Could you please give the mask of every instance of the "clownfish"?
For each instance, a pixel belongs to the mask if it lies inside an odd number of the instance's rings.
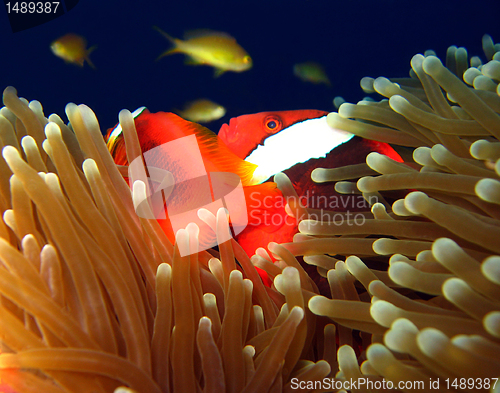
[[[142,108],[134,113],[139,142],[143,153],[163,144],[188,135],[195,135],[207,172],[231,172],[238,175],[243,186],[248,220],[246,227],[234,237],[249,255],[253,255],[258,247],[266,247],[270,241],[281,243],[291,242],[297,231],[298,221],[286,213],[286,199],[271,179],[277,172],[283,172],[290,178],[302,204],[309,208],[335,211],[360,210],[359,203],[365,200],[360,196],[341,195],[336,192],[332,183],[316,184],[311,179],[311,171],[318,167],[332,168],[362,163],[370,152],[378,152],[401,162],[401,157],[388,144],[364,139],[342,130],[331,129],[326,122],[327,112],[316,110],[301,110],[274,112],[265,112],[237,117],[222,126],[217,134],[198,124],[187,121],[172,113],[151,113]],[[128,165],[119,125],[107,132],[108,147],[118,165]],[[173,240],[172,228],[160,222],[168,237]],[[337,202],[332,206],[332,200]]]
[[[206,29],[190,31],[184,34],[184,40],[174,38],[155,26],[154,28],[165,37],[173,44],[172,48],[162,53],[158,59],[171,54],[182,53],[187,56],[186,64],[195,65],[208,65],[214,67],[216,77],[227,71],[240,72],[248,70],[252,67],[252,59],[248,53],[239,45],[233,37],[226,33],[214,31]]]
[[[260,201],[271,198],[282,198],[282,194],[273,182],[260,183],[256,182],[253,175],[258,165],[244,161],[231,152],[216,134],[199,124],[188,121],[173,113],[165,112],[151,113],[143,107],[133,113],[138,139],[148,171],[152,173],[151,168],[172,172],[175,178],[174,193],[169,194],[165,209],[166,217],[155,216],[169,239],[174,243],[175,237],[175,224],[173,220],[190,211],[210,205],[224,197],[215,187],[214,180],[225,190],[231,188],[231,179],[225,178],[214,179],[213,174],[236,174],[242,189],[241,200],[228,209],[234,232],[235,216],[245,222],[256,226],[263,211],[261,202],[254,210],[247,209],[246,201],[250,199]],[[118,124],[115,128],[108,130],[106,138],[108,147],[117,165],[130,165],[127,159],[121,126]],[[182,144],[187,136],[196,141],[194,148],[188,144]],[[266,208],[266,214],[277,214],[273,205]],[[195,216],[189,216],[199,225],[203,232],[204,223],[199,221]],[[280,211],[284,208],[277,205]],[[156,154],[148,154],[154,150]]]
[[[66,62],[75,64],[81,67],[83,67],[85,60],[92,68],[96,69],[89,57],[90,53],[97,47],[93,46],[87,50],[87,42],[85,38],[81,36],[71,33],[69,33],[61,37],[51,43],[50,48],[55,55],[61,58]]]
[[[317,110],[292,110],[290,111],[264,112],[236,117],[220,128],[218,135],[228,148],[245,161],[257,165],[253,176],[255,181],[266,181],[278,172],[283,172],[289,177],[299,197],[301,204],[311,209],[343,212],[350,211],[368,210],[367,202],[359,195],[348,195],[336,193],[334,183],[315,183],[311,178],[312,171],[316,168],[333,168],[364,163],[367,155],[372,152],[383,154],[399,162],[403,161],[397,152],[387,143],[364,139],[342,130],[332,129],[327,123],[326,119],[328,112]],[[279,211],[282,215],[281,225],[259,226],[250,223],[239,236],[238,240],[248,254],[253,255],[258,247],[265,247],[270,241],[279,242],[291,242],[294,234],[298,233],[296,220]],[[253,208],[252,203],[257,205],[260,201],[250,201],[249,209]],[[280,221],[275,216],[273,225]]]

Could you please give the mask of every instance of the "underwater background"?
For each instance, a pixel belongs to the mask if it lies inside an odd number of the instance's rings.
[[[17,144],[22,134],[26,162],[14,146],[4,147],[0,161],[0,340],[0,392],[57,392],[61,386],[68,391],[132,393],[215,391],[258,392],[290,391],[298,380],[317,382],[325,376],[340,381],[429,381],[430,391],[486,388],[492,393],[500,393],[500,384],[489,390],[490,382],[500,374],[500,143],[500,68],[495,60],[469,72],[480,87],[471,89],[450,74],[462,66],[446,70],[436,58],[413,55],[432,49],[443,59],[450,44],[463,47],[486,62],[480,43],[484,33],[492,36],[485,49],[489,60],[499,39],[499,1],[337,1],[129,2],[81,0],[70,12],[54,21],[13,34],[6,13],[0,10],[0,87],[15,86],[21,97],[42,102],[47,116],[54,111],[64,118],[66,102],[84,103],[94,110],[103,131],[116,124],[118,111],[146,105],[153,112],[180,107],[184,102],[205,96],[227,107],[227,116],[208,126],[216,132],[222,122],[245,113],[305,108],[335,110],[332,100],[336,95],[355,103],[365,96],[358,83],[363,76],[407,77],[412,56],[419,80],[401,81],[402,91],[393,96],[394,83],[379,84],[392,103],[345,105],[328,116],[327,124],[399,146],[406,162],[395,162],[383,154],[370,154],[364,163],[316,171],[314,178],[339,192],[381,196],[370,211],[360,211],[362,223],[349,219],[350,211],[329,213],[299,206],[295,186],[283,175],[276,177],[280,193],[296,220],[321,216],[320,221],[300,221],[300,234],[289,244],[275,239],[250,260],[241,249],[243,241],[220,243],[220,260],[205,252],[181,258],[155,220],[139,220],[126,186],[98,131],[94,113],[85,106],[67,106],[74,134],[62,123],[46,126],[46,140],[34,115],[46,123],[36,104],[28,111],[13,89],[4,90],[7,120],[0,122],[1,144]],[[206,28],[230,33],[252,56],[254,68],[242,73],[228,72],[215,79],[212,67],[185,65],[182,54],[154,60],[171,45],[152,26],[179,38],[187,30]],[[50,43],[71,32],[86,37],[96,69],[67,64],[50,52]],[[324,65],[333,86],[306,84],[292,74],[293,64],[312,60]],[[299,256],[328,281],[331,299],[321,296],[295,256]],[[358,147],[346,149],[345,155],[334,153],[340,164],[365,156]],[[178,248],[196,246],[197,235],[179,232]],[[275,285],[265,289],[252,263],[263,267]],[[132,117],[122,116],[122,125],[136,141]],[[217,237],[226,236],[228,225],[220,211]],[[456,101],[447,103],[440,89]],[[123,384],[134,390],[114,389]],[[279,262],[270,263],[272,253]]]
[[[2,89],[9,85],[15,86],[20,96],[42,101],[46,115],[56,113],[63,116],[66,102],[84,103],[94,109],[103,130],[115,125],[119,111],[124,108],[132,110],[144,105],[152,111],[166,111],[180,107],[187,101],[205,97],[227,107],[226,116],[207,126],[215,131],[231,117],[253,112],[311,108],[333,111],[332,98],[342,96],[349,102],[356,102],[364,96],[358,81],[365,76],[408,76],[410,57],[431,48],[443,59],[449,45],[465,46],[471,55],[481,55],[481,37],[487,32],[498,42],[500,38],[498,19],[500,4],[497,0],[471,2],[454,0],[420,1],[416,2],[387,0],[365,1],[292,0],[288,1],[145,1],[138,2],[81,0],[73,9],[57,19],[21,32],[13,33],[5,9],[0,11],[0,85]],[[181,38],[185,30],[205,28],[227,32],[252,56],[253,69],[240,73],[228,72],[215,79],[213,67],[184,65],[184,55],[178,54],[155,60],[171,44],[153,28],[154,24],[174,37]],[[84,36],[90,46],[98,45],[90,56],[97,69],[67,64],[51,52],[49,44],[69,31]],[[312,60],[323,64],[332,83],[331,87],[303,82],[293,75],[293,64]]]

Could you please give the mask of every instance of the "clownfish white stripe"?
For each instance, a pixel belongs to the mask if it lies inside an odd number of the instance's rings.
[[[331,128],[326,121],[326,116],[314,119],[310,119],[294,124],[279,132],[265,139],[263,145],[259,145],[245,160],[258,166],[253,175],[253,180],[258,184],[268,179],[272,176],[293,166],[299,163],[303,163],[311,159],[325,157],[330,151],[354,137],[354,134],[341,130]]]
[[[112,140],[117,137],[122,133],[122,128],[120,123],[117,124],[117,125],[112,131],[109,136],[108,140]],[[141,107],[132,112],[132,115],[134,119],[138,117],[146,108],[144,105],[143,107]]]

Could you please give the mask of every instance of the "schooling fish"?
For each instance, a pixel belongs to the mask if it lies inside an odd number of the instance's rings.
[[[61,58],[66,62],[75,64],[81,67],[83,67],[85,60],[92,68],[96,69],[94,65],[90,60],[89,55],[97,46],[93,46],[87,50],[87,42],[84,37],[72,33],[68,33],[51,43],[50,48],[55,55]]]
[[[206,99],[199,99],[197,100],[191,101],[185,104],[182,110],[174,110],[178,115],[187,120],[192,121],[198,123],[207,123],[222,118],[226,114],[226,110],[223,106],[216,103],[210,100]]]
[[[198,65],[208,65],[214,67],[216,77],[227,71],[240,72],[248,70],[252,67],[252,60],[248,53],[239,45],[233,37],[226,33],[209,30],[198,30],[186,32],[183,40],[172,37],[157,27],[153,27],[173,44],[172,48],[162,53],[158,59],[164,56],[177,53],[183,53],[188,57],[187,64]]]

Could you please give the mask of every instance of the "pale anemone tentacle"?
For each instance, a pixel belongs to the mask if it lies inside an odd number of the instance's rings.
[[[15,90],[7,88],[5,102],[15,110],[3,108],[0,123],[0,138],[5,159],[0,159],[0,205],[3,218],[0,227],[0,381],[19,392],[48,392],[71,391],[120,392],[219,391],[227,387],[234,391],[266,391],[281,388],[297,375],[319,380],[331,372],[328,364],[320,358],[311,358],[316,331],[314,314],[305,311],[307,300],[318,292],[303,271],[301,280],[294,279],[287,273],[301,267],[293,255],[277,244],[273,251],[285,258],[281,265],[273,265],[275,276],[283,276],[286,296],[263,285],[250,259],[236,241],[230,238],[226,211],[220,210],[216,216],[206,218],[212,224],[219,239],[231,239],[219,245],[220,259],[214,258],[206,251],[197,253],[199,229],[193,224],[178,232],[175,245],[171,245],[156,220],[137,217],[133,201],[145,200],[146,186],[138,183],[131,195],[106,148],[93,112],[85,106],[67,105],[71,127],[67,127],[56,114],[45,118],[41,104],[17,98]],[[137,138],[134,124],[126,111],[119,115],[130,145],[130,155],[139,154],[134,148]],[[270,263],[269,251],[261,250],[262,259]],[[281,274],[286,264],[296,267]],[[325,345],[332,359],[331,345]],[[38,132],[45,129],[46,139]]]
[[[413,162],[406,153],[404,165],[372,153],[366,158],[367,166],[378,174],[365,174],[363,166],[352,167],[354,176],[346,173],[348,168],[316,169],[312,177],[315,182],[335,181],[337,192],[378,192],[383,196],[398,190],[406,192],[389,207],[378,204],[372,206],[373,218],[369,217],[357,227],[352,220],[341,223],[306,219],[298,224],[303,236],[284,246],[296,255],[306,255],[305,262],[316,265],[321,275],[326,266],[333,300],[318,296],[311,298],[309,308],[315,313],[329,316],[340,329],[348,327],[372,333],[372,345],[358,357],[354,349],[338,351],[339,379],[360,378],[357,362],[367,358],[361,369],[377,378],[384,378],[395,385],[401,382],[423,382],[436,381],[435,389],[445,391],[444,378],[464,377],[489,379],[491,388],[500,371],[497,353],[500,335],[500,271],[498,239],[500,235],[500,141],[500,98],[499,69],[491,36],[484,36],[483,45],[488,62],[483,66],[475,60],[467,71],[467,51],[463,48],[452,48],[447,52],[446,68],[433,52],[412,58],[410,78],[367,78],[362,81],[363,91],[380,93],[390,100],[378,102],[363,101],[355,105],[343,103],[338,114],[329,114],[330,126],[413,149]],[[361,301],[343,305],[346,288],[340,285],[331,260],[345,259],[350,274],[356,279]],[[370,244],[373,254],[362,248],[360,239]],[[342,366],[349,358],[352,368]],[[361,177],[356,184],[345,181]],[[387,270],[389,275],[381,276],[381,270]],[[358,239],[361,234],[374,238]],[[408,140],[406,134],[419,141]],[[445,229],[449,234],[439,235]]]

